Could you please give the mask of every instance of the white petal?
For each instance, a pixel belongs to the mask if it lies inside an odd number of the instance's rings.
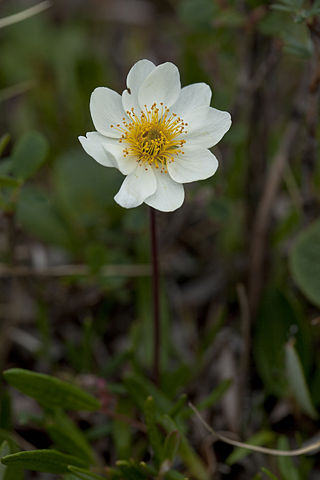
[[[138,98],[140,107],[143,108],[146,104],[149,108],[154,103],[160,104],[162,101],[166,107],[170,107],[178,98],[181,88],[179,70],[174,64],[167,62],[156,67],[147,77],[144,81],[139,90]]]
[[[184,155],[181,154],[175,158],[174,162],[168,164],[168,171],[173,180],[179,183],[186,183],[205,179],[211,177],[216,171],[218,167],[218,162],[215,156],[208,150],[204,148],[194,147],[184,148]]]
[[[125,90],[122,95],[122,101],[125,111],[130,110],[134,108],[136,113],[140,112],[140,108],[138,102],[138,93],[139,89],[143,82],[146,78],[156,67],[151,61],[144,59],[135,63],[129,72],[127,78],[127,84],[128,90]]]
[[[122,174],[127,175],[131,173],[137,166],[137,160],[132,156],[124,156],[124,145],[120,144],[118,140],[114,141],[116,139],[107,139],[103,144],[104,149],[111,154],[112,154],[115,159],[116,163],[116,167],[119,169]]]
[[[126,112],[128,111],[132,111],[132,107],[133,108],[135,113],[138,114],[140,113],[141,109],[139,105],[137,95],[128,93],[128,90],[124,90],[122,94],[122,101],[123,107]]]
[[[86,152],[89,155],[93,158],[100,164],[107,167],[118,167],[115,159],[111,152],[107,152],[103,147],[105,141],[105,137],[100,134],[96,132],[88,132],[85,137],[80,135],[78,138],[83,148]]]
[[[229,129],[231,125],[231,116],[228,112],[219,110],[211,107],[200,107],[195,109],[192,115],[187,114],[185,119],[188,124],[187,129],[187,133],[185,137],[189,145],[196,146],[194,145],[201,146],[205,148],[209,148],[217,144]]]
[[[92,92],[90,102],[90,109],[91,115],[95,128],[102,134],[110,137],[117,138],[121,136],[120,132],[110,126],[122,122],[123,117],[127,117],[123,109],[121,97],[118,93],[106,87],[98,87]]]
[[[127,86],[131,91],[131,93],[137,93],[141,85],[146,78],[156,67],[153,62],[146,59],[144,59],[135,63],[128,73],[127,80]]]
[[[176,183],[168,174],[159,172],[158,170],[155,171],[157,182],[157,187],[156,192],[145,200],[146,204],[158,210],[166,212],[173,211],[177,209],[183,204],[184,198],[184,189],[182,183]]]
[[[156,179],[152,168],[146,168],[143,166],[138,165],[134,171],[125,178],[119,191],[114,198],[119,205],[125,208],[132,208],[141,205],[145,199],[154,193],[156,189]]]
[[[178,99],[175,103],[170,109],[173,112],[177,114],[183,118],[189,111],[190,115],[196,108],[203,106],[209,107],[211,99],[212,93],[210,88],[207,84],[203,83],[195,83],[182,88],[180,95]]]

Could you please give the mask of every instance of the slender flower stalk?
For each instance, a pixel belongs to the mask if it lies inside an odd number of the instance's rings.
[[[159,303],[159,273],[158,250],[157,238],[156,217],[156,211],[150,206],[150,232],[151,248],[152,270],[152,286],[153,308],[153,330],[154,348],[153,352],[154,356],[153,367],[153,375],[155,383],[159,385],[160,377],[160,362],[161,340],[160,312]]]
[[[106,87],[98,87],[92,92],[90,100],[90,110],[95,130],[79,137],[80,142],[86,152],[103,166],[116,168],[126,177],[114,199],[123,208],[133,208],[145,203],[150,207],[150,226],[153,284],[154,380],[158,385],[160,378],[161,333],[159,309],[159,275],[156,230],[156,211],[171,212],[182,206],[185,196],[183,184],[210,178],[218,169],[218,160],[209,149],[219,142],[231,126],[231,117],[228,112],[219,110],[210,106],[212,93],[210,87],[203,83],[197,83],[181,88],[179,69],[174,64],[167,62],[157,66],[151,61],[144,59],[134,64],[127,75],[127,88],[120,94]]]

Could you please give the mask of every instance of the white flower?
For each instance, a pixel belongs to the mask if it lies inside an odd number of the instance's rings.
[[[180,207],[184,200],[184,183],[208,178],[214,174],[218,166],[218,160],[208,149],[217,144],[231,126],[231,117],[229,113],[210,107],[211,93],[210,87],[203,83],[192,84],[181,89],[179,71],[173,63],[166,63],[156,66],[150,60],[142,60],[134,64],[127,77],[127,89],[120,95],[107,87],[98,87],[91,94],[90,109],[93,122],[97,131],[87,133],[86,137],[80,136],[79,139],[85,151],[103,166],[118,168],[126,177],[114,199],[120,206],[127,208],[137,207],[143,203],[162,211],[172,211]]]

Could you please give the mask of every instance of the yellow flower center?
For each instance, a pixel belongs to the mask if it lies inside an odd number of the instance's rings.
[[[149,110],[145,104],[144,110],[138,115],[134,112],[134,108],[126,112],[130,120],[123,118],[122,123],[112,127],[120,130],[122,134],[119,140],[124,146],[123,152],[125,157],[130,156],[134,157],[138,163],[146,168],[153,165],[156,169],[160,168],[161,172],[167,173],[167,164],[174,161],[176,156],[184,153],[182,149],[186,141],[181,136],[187,133],[185,129],[188,124],[181,118],[174,113],[170,113],[169,109],[161,103],[159,108],[155,102]]]

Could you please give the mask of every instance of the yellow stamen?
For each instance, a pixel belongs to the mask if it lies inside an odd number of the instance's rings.
[[[113,124],[110,126],[119,130],[122,134],[119,142],[125,145],[123,152],[125,157],[132,156],[136,159],[138,163],[148,169],[148,166],[153,166],[162,172],[167,173],[167,167],[169,162],[174,162],[175,156],[180,154],[184,154],[182,148],[186,141],[181,136],[187,133],[185,129],[187,125],[180,117],[173,113],[171,113],[167,107],[160,103],[160,109],[155,102],[149,110],[145,104],[143,109],[138,116],[133,109],[126,111],[130,121],[123,118],[121,127],[119,123],[115,128]]]

